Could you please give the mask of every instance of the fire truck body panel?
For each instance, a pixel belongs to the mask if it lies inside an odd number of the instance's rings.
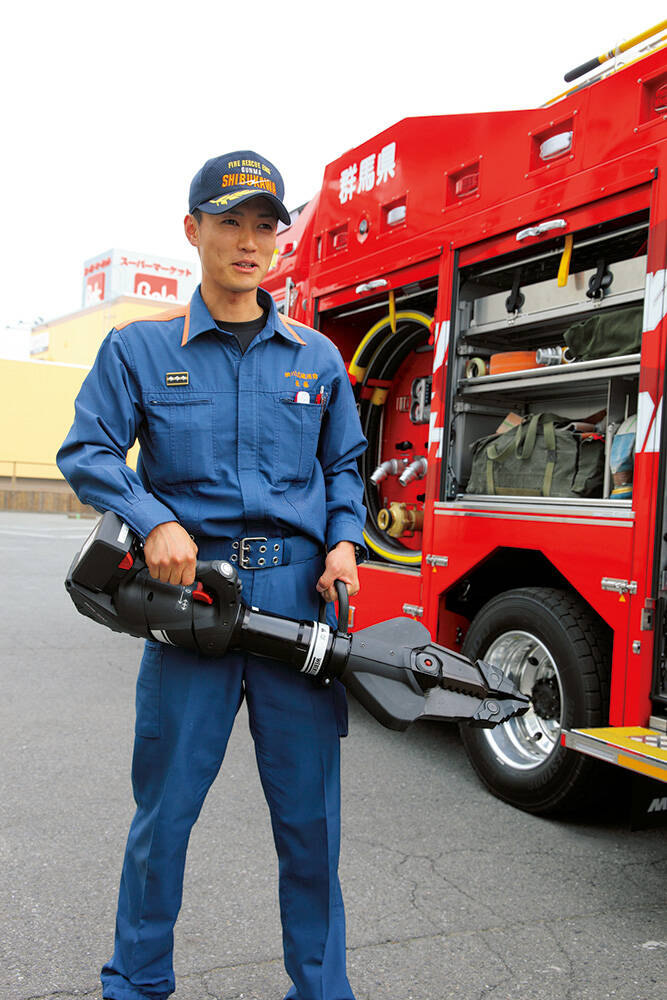
[[[635,654],[629,655],[622,636],[627,628],[627,613],[631,603],[628,594],[617,594],[612,598],[600,588],[602,579],[634,581],[632,554],[633,538],[645,521],[644,536],[648,536],[653,529],[651,516],[654,506],[649,504],[645,510],[643,503],[652,493],[643,491],[635,497],[635,511],[626,510],[617,516],[603,504],[587,515],[578,512],[593,501],[573,501],[575,513],[551,515],[548,509],[534,515],[542,526],[547,522],[553,525],[548,537],[543,526],[536,540],[530,541],[532,530],[528,516],[520,510],[504,517],[515,521],[515,531],[500,523],[494,524],[493,539],[499,545],[518,548],[530,547],[541,551],[595,611],[613,628],[615,636],[610,717],[614,724],[643,724],[650,713],[649,695],[652,664],[649,649],[642,670]],[[608,219],[633,215],[649,204],[650,185],[641,186],[559,213],[567,225],[567,231],[575,233]],[[460,254],[459,267],[500,257],[516,246],[516,235],[485,241],[482,253],[478,246],[466,248]],[[637,449],[635,476],[639,482],[648,483],[656,472],[657,445],[655,441],[651,455],[646,455],[642,446]],[[657,381],[658,367],[647,358],[647,364],[642,358],[640,393],[647,393],[650,399],[657,399],[661,389]],[[651,316],[644,320],[643,355],[660,355],[660,323]],[[468,555],[471,539],[458,527],[456,531],[440,530],[448,541],[448,548]],[[442,551],[446,540],[437,536],[442,517],[435,516],[435,551]],[[648,574],[646,555],[651,547],[639,545],[644,576]],[[631,596],[634,606],[641,605],[641,594]],[[642,595],[650,592],[650,582],[642,588]],[[548,241],[552,231],[547,231],[543,240]],[[433,602],[425,597],[425,604],[430,607]],[[630,676],[626,679],[626,663]]]
[[[588,610],[591,633],[609,639],[609,707],[595,725],[645,726],[653,712],[667,709],[666,649],[667,549],[664,463],[660,465],[666,349],[667,192],[662,178],[667,167],[667,53],[662,49],[548,107],[511,112],[405,119],[327,165],[321,190],[279,240],[280,252],[266,283],[294,318],[318,327],[336,342],[350,368],[371,445],[363,469],[374,520],[392,527],[370,533],[372,560],[361,568],[362,589],[355,602],[353,627],[364,627],[396,613],[417,616],[444,645],[461,645],[476,615],[499,595],[529,586],[569,593]],[[605,483],[601,495],[576,497],[467,494],[472,445],[513,412],[526,417],[549,410],[575,421],[604,413]],[[551,370],[532,368],[492,376],[490,361],[512,349],[551,347],[577,319],[643,307],[641,353],[585,361]],[[632,496],[616,499],[608,461],[613,432],[635,412],[637,425]],[[373,486],[370,473],[393,455],[402,469],[425,454],[429,472],[404,486],[391,474]]]
[[[614,631],[615,639],[612,678],[617,679],[620,689],[611,691],[611,724],[624,724],[626,642],[629,602],[627,595],[606,592],[601,589],[600,562],[604,564],[606,574],[612,579],[627,580],[631,564],[633,520],[593,510],[588,514],[565,506],[532,507],[528,504],[520,510],[515,503],[500,512],[497,505],[463,504],[436,504],[434,512],[435,529],[434,540],[436,551],[449,553],[447,568],[438,568],[431,574],[430,595],[423,600],[432,615],[423,622],[431,629],[443,596],[494,554],[489,552],[489,535],[497,548],[516,552],[528,550],[541,554],[557,572],[600,616]],[[644,723],[650,714],[645,687],[642,706]]]
[[[534,222],[555,206],[570,207],[646,180],[657,162],[656,146],[665,136],[664,117],[649,112],[649,97],[664,80],[664,52],[644,58],[634,86],[627,86],[632,67],[544,109],[405,119],[327,165],[320,194],[310,203],[314,213],[311,247],[301,241],[298,257],[308,271],[309,294],[314,298],[347,288],[353,300],[355,281],[366,281],[437,254],[445,234],[454,247],[470,242],[470,236],[512,230],[521,219]],[[539,161],[539,146],[552,136],[572,131],[571,150],[548,162]],[[274,277],[293,273],[293,263],[282,257]],[[392,208],[405,205],[405,215],[390,225],[388,216]],[[358,230],[364,218],[369,223],[365,234]],[[465,180],[460,194],[456,184]]]

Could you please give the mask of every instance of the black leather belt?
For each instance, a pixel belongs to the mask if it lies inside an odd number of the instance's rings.
[[[280,537],[246,536],[241,538],[224,541],[216,549],[216,554],[242,569],[266,569],[278,566],[304,562],[322,553],[323,549],[321,545],[313,540],[302,536]]]

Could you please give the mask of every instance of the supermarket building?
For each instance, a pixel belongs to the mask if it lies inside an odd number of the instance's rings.
[[[114,249],[84,262],[82,309],[34,327],[32,331],[29,361],[0,359],[0,377],[4,386],[0,398],[0,509],[83,512],[82,508],[55,464],[55,455],[73,420],[75,398],[105,336],[113,326],[155,314],[189,300],[199,279],[194,265],[184,261]],[[127,458],[131,465],[136,459],[136,446]]]

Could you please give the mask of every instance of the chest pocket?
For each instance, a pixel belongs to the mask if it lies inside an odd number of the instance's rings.
[[[173,485],[202,482],[215,482],[214,403],[212,398],[187,393],[182,395],[149,396],[145,408],[147,419],[147,440],[141,444],[150,459],[149,473],[157,482],[167,485]]]
[[[297,403],[291,399],[282,398],[276,400],[276,412],[274,458],[274,476],[276,482],[301,482],[308,481],[311,475],[317,451],[323,407],[319,404],[311,403]]]

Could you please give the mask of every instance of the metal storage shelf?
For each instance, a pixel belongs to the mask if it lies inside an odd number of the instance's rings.
[[[522,287],[523,300],[520,312],[507,314],[507,291],[481,296],[470,303],[473,311],[469,324],[461,332],[468,342],[475,342],[489,334],[509,333],[539,328],[543,330],[557,329],[574,320],[593,315],[600,310],[613,309],[642,301],[645,289],[647,259],[643,256],[611,264],[612,282],[603,299],[592,302],[587,293],[589,283],[596,273],[593,268],[570,275],[565,286],[560,287],[551,279]]]
[[[576,319],[580,316],[590,316],[593,310],[590,302],[584,302],[563,307],[547,309],[541,312],[525,314],[519,314],[499,320],[478,325],[471,325],[460,332],[468,342],[480,339],[492,333],[504,332],[509,334],[518,330],[533,327],[539,327],[544,328],[551,324],[561,323],[565,320]],[[596,309],[604,309],[626,305],[643,301],[644,289],[610,296]]]
[[[599,359],[554,366],[550,366],[494,375],[489,375],[468,379],[459,379],[458,390],[464,398],[488,392],[513,391],[520,389],[555,387],[566,387],[575,382],[593,382],[614,377],[639,375],[640,366],[640,353],[620,357]]]
[[[613,487],[610,462],[613,429],[636,410],[641,357],[639,348],[627,355],[530,368],[468,379],[464,377],[466,360],[479,356],[488,364],[491,356],[508,351],[532,351],[564,344],[568,327],[580,322],[627,313],[628,332],[634,328],[645,295],[647,258],[639,255],[640,245],[615,243],[618,232],[603,237],[609,252],[583,255],[578,260],[578,270],[570,272],[565,283],[557,283],[554,261],[525,267],[533,259],[514,257],[500,268],[478,265],[462,274],[454,320],[455,356],[450,351],[451,365],[455,365],[454,396],[449,430],[451,443],[445,488],[448,508],[440,513],[454,516],[629,526],[633,523],[632,501],[619,502],[610,495]],[[564,498],[546,497],[496,496],[462,493],[470,479],[472,459],[471,445],[496,432],[501,417],[513,414],[522,417],[549,412],[555,413],[566,423],[594,417],[604,432],[604,475],[597,496]],[[602,299],[590,299],[591,280],[597,278],[601,260],[609,258],[606,271],[611,277]],[[509,290],[521,289],[521,304],[518,312],[507,312]]]
[[[533,513],[541,518],[547,516],[601,517],[632,521],[634,517],[631,499],[621,500],[610,498],[546,497],[504,496],[459,493],[453,501],[435,503],[435,514],[441,509],[462,514],[469,512],[476,516],[513,514],[525,517]]]

